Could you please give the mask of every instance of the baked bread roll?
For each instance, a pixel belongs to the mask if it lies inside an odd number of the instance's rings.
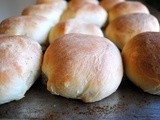
[[[14,36],[0,35],[0,104],[3,104],[14,100],[18,100],[24,97],[24,96],[26,92],[33,84],[36,80],[39,75],[42,58],[42,53],[41,46],[36,42],[26,37],[22,36]]]
[[[0,23],[0,34],[18,35],[25,35],[31,38],[36,41],[42,45],[46,44],[47,40],[48,34],[51,28],[53,23],[51,22],[47,19],[43,17],[39,16],[18,16],[16,17],[11,17],[4,20]]]
[[[47,85],[47,89],[53,94],[75,99],[80,99],[85,102],[93,102],[98,101],[110,95],[116,91],[121,82],[123,74],[123,69],[121,56],[119,51],[115,45],[107,39],[102,37],[88,35],[80,34],[67,34],[60,38],[55,40],[48,48],[45,53],[42,68],[42,70],[48,79]]]
[[[105,31],[105,33],[106,37],[113,41],[121,50],[127,42],[136,35],[143,32],[149,31],[158,32],[159,30],[159,23],[156,17],[153,16],[149,14],[139,13],[134,13],[136,14],[131,14],[119,17],[112,21],[108,26]]]
[[[64,12],[61,17],[61,21],[64,21],[72,18],[77,19],[83,20],[83,21],[94,24],[100,27],[102,27],[105,23],[107,19],[107,15],[108,15],[106,11],[99,5],[88,3],[84,3],[84,4],[80,6],[74,5],[70,6],[72,5],[69,5],[68,9],[64,11]]]
[[[143,33],[139,34],[132,39],[127,43],[123,49],[122,53],[124,62],[125,70],[126,73],[130,80],[139,87],[146,92],[153,94],[160,95],[160,57],[159,53],[160,49],[160,33],[158,32],[145,32],[147,33]]]
[[[99,1],[97,0],[70,0],[68,5],[70,6],[68,7],[72,6],[70,7],[75,6],[82,6],[86,3],[94,4],[99,5]]]
[[[101,29],[97,26],[93,24],[87,23],[77,19],[70,19],[63,22],[60,22],[51,29],[49,36],[49,42],[51,43],[56,39],[64,35],[64,34],[75,33],[79,33],[83,34],[94,35],[103,37],[103,33]]]
[[[126,0],[101,0],[100,4],[103,8],[107,10],[107,11],[117,4],[121,3],[119,2],[124,2]]]
[[[65,1],[57,1],[50,3],[38,4],[30,6],[26,8],[22,11],[22,15],[32,15],[41,16],[45,17],[53,22],[53,26],[54,25],[59,22],[61,16],[64,11],[67,7],[67,2]]]
[[[66,0],[37,0],[36,3],[37,4],[50,3],[55,2],[59,2],[64,1]]]
[[[126,2],[122,2],[118,4],[113,7],[108,11],[109,15],[109,21],[111,21],[120,16],[134,13],[144,13],[149,14],[149,11],[147,7],[140,2],[136,1],[124,1]]]

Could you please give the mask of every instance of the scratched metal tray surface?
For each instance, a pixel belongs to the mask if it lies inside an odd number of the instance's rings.
[[[6,104],[0,105],[0,119],[37,119],[60,120],[101,120],[105,119],[124,120],[136,119],[145,120],[160,120],[160,96],[157,96],[145,93],[140,89],[131,83],[125,75],[120,86],[116,92],[108,97],[98,102],[87,104],[82,102],[78,100],[68,99],[59,96],[55,96],[51,94],[46,90],[46,86],[42,82],[43,78],[41,75],[39,78],[26,94],[24,98],[18,101],[14,101]],[[35,1],[29,0],[24,5],[23,2],[25,1],[17,0],[12,1],[8,0],[0,0],[0,15],[3,7],[1,8],[3,1],[7,1],[11,3],[17,1],[22,2],[18,4],[23,4],[23,7],[17,9],[20,10],[26,6],[33,3]],[[156,16],[160,21],[160,13],[153,8],[148,6],[152,14]],[[17,8],[16,6],[12,6],[13,8]],[[1,16],[1,20],[2,18],[5,16]],[[3,11],[6,8],[4,7]],[[11,14],[6,14],[9,15]]]

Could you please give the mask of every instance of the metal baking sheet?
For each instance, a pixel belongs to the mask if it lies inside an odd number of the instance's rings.
[[[0,105],[0,119],[37,119],[60,120],[101,120],[105,119],[124,120],[136,119],[145,120],[160,120],[160,96],[152,95],[144,92],[140,89],[131,83],[125,75],[120,86],[116,92],[110,96],[98,102],[92,103],[84,103],[78,100],[68,99],[50,94],[46,89],[46,85],[42,84],[43,77],[40,76],[36,82],[26,94],[24,98],[18,101],[14,101],[6,104]],[[160,13],[154,9],[149,7],[152,14],[156,16],[160,21]],[[1,8],[3,1],[7,1],[12,3],[18,0],[10,1],[12,0],[1,0],[0,7],[0,13],[2,14]],[[19,0],[23,4],[23,8],[27,5],[23,3],[24,1]],[[27,4],[31,4],[34,2],[30,0]],[[18,9],[21,10],[22,7]],[[17,6],[15,5],[13,8]],[[3,16],[0,17],[3,18]]]

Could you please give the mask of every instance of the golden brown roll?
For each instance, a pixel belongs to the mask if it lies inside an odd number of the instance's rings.
[[[56,39],[64,35],[65,34],[74,33],[78,33],[92,35],[99,36],[103,37],[103,33],[101,29],[97,26],[93,24],[87,23],[77,19],[70,19],[62,22],[60,22],[52,28],[49,34],[49,42],[51,43]]]
[[[31,38],[36,41],[42,45],[44,45],[47,41],[48,34],[53,24],[52,22],[51,22],[47,19],[43,17],[39,16],[18,16],[16,17],[11,17],[4,20],[0,23],[0,34],[18,35],[25,35]]]
[[[113,7],[108,11],[109,15],[109,21],[111,21],[120,16],[134,13],[144,13],[149,14],[149,10],[148,9],[145,5],[140,2],[136,1],[124,1],[126,2],[122,2],[118,4]]]
[[[97,0],[70,0],[69,3],[69,7],[72,6],[82,6],[87,3],[94,4],[98,5],[99,3],[99,1]]]
[[[80,99],[85,102],[93,102],[98,101],[110,95],[116,91],[121,82],[123,74],[123,69],[121,55],[118,49],[112,42],[107,39],[103,37],[94,36],[81,34],[75,34],[67,34],[60,38],[55,40],[54,43],[50,44],[50,45],[46,51],[44,56],[44,60],[42,66],[42,70],[48,79],[47,85],[47,89],[53,94],[75,99]]]
[[[100,4],[103,8],[107,10],[107,11],[117,4],[126,0],[101,0]]]
[[[160,48],[160,33],[158,32],[145,32],[147,33],[143,33],[139,34],[133,38],[127,43],[123,49],[122,53],[124,62],[125,70],[126,73],[130,80],[139,87],[146,92],[153,94],[160,95],[160,53],[159,55]]]
[[[59,2],[64,1],[66,0],[37,0],[36,3],[37,4],[50,3],[55,2]]]
[[[67,7],[67,2],[65,1],[57,1],[50,3],[38,4],[30,6],[26,8],[22,11],[22,15],[32,15],[41,16],[45,17],[53,22],[53,26],[54,25],[59,22],[61,16],[64,11]]]
[[[94,24],[100,27],[102,27],[105,23],[107,19],[108,14],[107,13],[100,5],[93,4],[89,3],[86,3],[81,6],[73,5],[69,5],[68,9],[64,11],[64,12],[61,17],[61,21],[64,21],[72,18],[77,19],[83,20],[83,21]]]
[[[42,53],[41,46],[36,42],[26,37],[22,36],[14,36],[0,35],[0,104],[3,104],[14,100],[18,100],[24,97],[24,96],[26,92],[33,84],[36,80],[39,75],[41,70],[40,70],[42,58]]]
[[[119,17],[112,21],[111,22],[106,29],[105,32],[106,37],[113,41],[121,50],[127,42],[136,35],[143,32],[149,31],[158,32],[159,30],[159,23],[156,17],[153,16],[149,14],[139,13],[134,13],[136,14],[131,14]]]

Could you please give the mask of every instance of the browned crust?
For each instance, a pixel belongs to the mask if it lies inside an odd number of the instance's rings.
[[[126,2],[122,2],[118,4],[113,7],[108,11],[109,13],[109,21],[111,21],[120,16],[134,13],[144,13],[149,14],[149,10],[148,9],[145,5],[140,2],[136,1],[124,1]]]
[[[133,13],[135,14],[131,14],[119,17],[111,22],[107,27],[105,31],[105,33],[106,37],[113,41],[121,50],[127,42],[136,35],[143,32],[150,31],[158,32],[159,30],[159,23],[157,19],[157,18],[152,15],[141,13]]]
[[[100,5],[108,11],[110,9],[117,4],[120,4],[118,3],[122,2],[126,0],[101,0]]]
[[[122,78],[123,72],[121,57],[119,51],[114,44],[105,38],[87,35],[77,34],[67,34],[60,38],[55,40],[55,42],[50,45],[47,50],[45,54],[43,63],[42,68],[43,72],[47,75],[48,79],[47,87],[49,91],[50,91],[54,94],[64,96],[68,98],[81,99],[86,102],[94,102],[102,99],[113,93],[116,90],[120,83]]]
[[[132,82],[133,81],[137,86],[139,86],[145,91],[154,94],[160,94],[160,54],[158,54],[160,50],[160,33],[158,32],[144,32],[146,33],[142,33],[136,36],[127,43],[122,52],[122,53],[124,64],[125,71],[128,76]]]

